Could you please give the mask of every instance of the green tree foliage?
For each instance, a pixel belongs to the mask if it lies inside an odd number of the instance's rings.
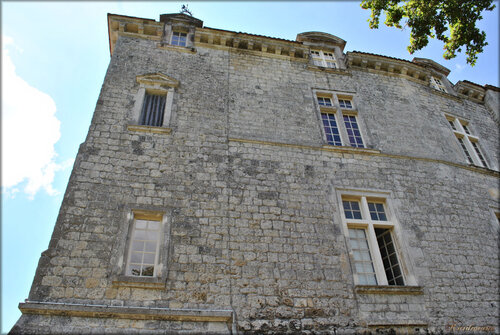
[[[492,11],[495,7],[492,0],[406,0],[402,1],[396,0],[364,0],[361,4],[362,9],[371,9],[371,16],[369,20],[369,28],[378,28],[380,15],[384,11],[386,16],[385,25],[403,29],[401,22],[403,20],[405,26],[410,27],[410,44],[407,48],[410,54],[425,47],[428,43],[429,37],[444,41],[444,59],[450,59],[456,57],[456,52],[461,52],[464,46],[466,50],[467,61],[471,66],[475,65],[479,53],[483,52],[483,48],[487,45],[485,32],[479,30],[476,26],[477,21],[482,19],[481,12],[486,11]]]

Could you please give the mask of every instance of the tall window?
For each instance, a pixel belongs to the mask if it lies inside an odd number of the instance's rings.
[[[363,148],[364,144],[357,117],[357,113],[353,105],[352,97],[341,96],[331,93],[317,93],[316,97],[321,116],[324,131],[326,138],[326,142],[330,145],[339,146],[346,145]]]
[[[448,122],[451,127],[456,138],[461,148],[468,163],[483,167],[488,167],[488,165],[479,145],[479,138],[471,133],[468,123],[464,120],[461,120],[452,116],[447,115],[446,117]]]
[[[435,89],[443,92],[447,92],[445,87],[442,81],[439,79],[435,77],[431,76],[430,81],[430,85]]]
[[[365,196],[342,195],[342,209],[343,221],[347,228],[348,239],[351,251],[353,270],[356,284],[361,285],[405,285],[405,281],[399,259],[393,236],[394,232],[395,221],[389,213],[386,199],[378,197],[373,198]]]
[[[149,277],[153,277],[157,276],[157,268],[159,261],[159,252],[162,228],[162,223],[161,216],[155,215],[147,216],[135,214],[130,240],[128,260],[126,274],[130,276]]]
[[[140,125],[155,126],[159,127],[163,125],[163,120],[165,108],[166,100],[166,95],[159,95],[149,94],[146,92],[144,99],[140,117],[139,122]]]
[[[320,50],[311,50],[311,57],[314,65],[322,67],[333,68],[337,68],[337,62],[333,52],[329,52]]]
[[[175,32],[175,30],[172,34],[171,43],[171,45],[183,46],[184,48],[187,44],[187,33],[179,32]]]
[[[165,128],[169,126],[172,113],[173,100],[175,89],[180,84],[177,80],[164,74],[158,72],[136,76],[136,80],[139,85],[135,98],[134,106],[132,112],[133,125],[146,126],[138,128],[151,130],[149,127],[163,127]],[[158,131],[158,128],[153,130]]]

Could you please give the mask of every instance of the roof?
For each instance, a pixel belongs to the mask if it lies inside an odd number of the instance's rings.
[[[299,44],[303,44],[300,42],[298,42],[294,40],[290,40],[281,38],[273,37],[264,35],[254,34],[243,32],[239,32],[221,29],[208,27],[205,26],[204,29],[207,29],[219,31],[233,33],[248,35],[249,36],[262,37],[276,40],[289,42]]]

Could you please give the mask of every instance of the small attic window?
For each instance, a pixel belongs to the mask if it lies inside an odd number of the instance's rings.
[[[333,51],[311,50],[311,57],[313,64],[313,65],[322,67],[331,68],[338,68],[337,61],[334,55]]]
[[[442,81],[439,79],[433,76],[431,76],[430,81],[430,85],[435,89],[446,93],[447,92],[445,87]]]

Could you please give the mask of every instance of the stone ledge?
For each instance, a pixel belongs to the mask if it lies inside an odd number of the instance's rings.
[[[192,54],[196,54],[197,52],[195,48],[193,46],[192,48],[188,47],[177,46],[161,43],[157,43],[157,48],[165,50],[170,50],[187,53]]]
[[[306,68],[309,70],[323,72],[332,73],[336,74],[352,76],[352,73],[348,70],[347,69],[331,68],[324,67],[308,64]]]
[[[409,321],[407,322],[386,322],[388,323],[382,322],[368,322],[367,326],[370,328],[391,328],[395,327],[400,328],[408,328],[423,327],[427,327],[429,323],[422,321]]]
[[[177,309],[148,307],[130,306],[115,306],[65,303],[45,302],[28,301],[19,304],[19,308],[23,314],[53,315],[64,316],[90,317],[103,318],[114,318],[144,320],[163,320],[176,321],[199,322],[221,322],[232,323],[233,313],[231,310],[213,310],[191,309]]]
[[[347,146],[338,146],[328,145],[316,146],[296,144],[287,143],[279,142],[274,142],[262,140],[258,140],[238,138],[229,138],[228,141],[231,142],[247,143],[256,144],[276,146],[287,147],[299,149],[306,149],[315,150],[330,151],[342,153],[353,153],[376,154],[380,154],[380,151],[376,149],[362,148],[353,147]]]
[[[355,292],[359,294],[380,294],[403,295],[423,295],[423,287],[419,286],[401,286],[383,285],[385,286],[377,285],[355,285]]]
[[[159,278],[155,277],[149,278],[141,277],[121,276],[117,276],[112,282],[112,287],[129,287],[133,288],[154,289],[158,289],[160,290],[165,288],[165,283]]]
[[[171,128],[161,127],[150,126],[140,125],[127,125],[127,130],[132,131],[161,134],[170,134],[172,130]]]

